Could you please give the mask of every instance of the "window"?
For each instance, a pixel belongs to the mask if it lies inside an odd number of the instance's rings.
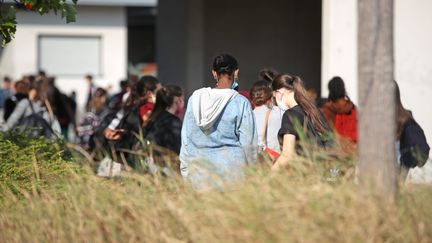
[[[39,69],[43,70],[50,74],[58,76],[82,76],[86,74],[91,74],[97,76],[102,75],[101,66],[101,38],[98,36],[39,36]]]

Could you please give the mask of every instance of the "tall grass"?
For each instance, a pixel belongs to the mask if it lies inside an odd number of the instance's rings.
[[[82,176],[73,169],[67,169],[71,176],[57,179],[64,182],[62,189],[53,190],[48,186],[18,194],[4,187],[0,192],[0,242],[432,242],[432,188],[428,186],[403,187],[396,202],[390,203],[361,190],[353,181],[355,159],[325,155],[317,153],[308,158],[296,158],[288,169],[275,174],[270,172],[269,166],[264,163],[248,169],[245,180],[235,185],[229,185],[222,191],[209,190],[195,191],[179,177],[170,178],[126,172],[121,178],[103,179],[92,176]],[[335,168],[340,170],[335,174]]]

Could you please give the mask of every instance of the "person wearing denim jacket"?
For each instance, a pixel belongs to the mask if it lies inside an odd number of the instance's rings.
[[[212,74],[217,82],[216,88],[203,88],[195,91],[189,100],[183,123],[181,137],[182,143],[180,155],[180,168],[182,176],[197,189],[209,187],[222,187],[226,182],[230,183],[243,179],[245,166],[256,163],[257,149],[257,137],[254,116],[250,102],[233,89],[237,86],[238,65],[236,60],[231,55],[223,54],[215,57]]]

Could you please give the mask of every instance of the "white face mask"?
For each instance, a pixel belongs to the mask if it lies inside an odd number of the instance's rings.
[[[290,108],[285,104],[284,99],[284,97],[285,93],[282,93],[280,99],[277,99],[276,97],[276,103],[279,108],[284,111],[288,110]]]
[[[285,111],[289,109],[289,108],[285,103],[283,100],[283,98],[279,100],[277,98],[276,101],[277,105],[281,110]]]
[[[152,103],[155,104],[156,102],[156,96],[154,95],[152,95],[151,100],[152,98]]]

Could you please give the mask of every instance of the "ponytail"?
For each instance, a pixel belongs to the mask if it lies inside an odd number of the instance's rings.
[[[163,87],[157,92],[156,97],[156,103],[155,103],[153,111],[149,119],[149,122],[154,121],[158,115],[162,112],[166,110],[173,105],[175,97],[179,97],[183,96],[183,92],[181,88],[179,86],[173,85],[165,85],[167,86]]]
[[[319,110],[315,105],[308,95],[306,90],[305,90],[303,82],[300,77],[296,76],[292,76],[287,74],[281,74],[276,76],[272,84],[273,91],[275,91],[281,88],[285,88],[294,92],[294,99],[306,114],[306,115],[310,120],[315,130],[320,133],[325,133],[328,129],[328,127],[325,122],[324,122]]]

